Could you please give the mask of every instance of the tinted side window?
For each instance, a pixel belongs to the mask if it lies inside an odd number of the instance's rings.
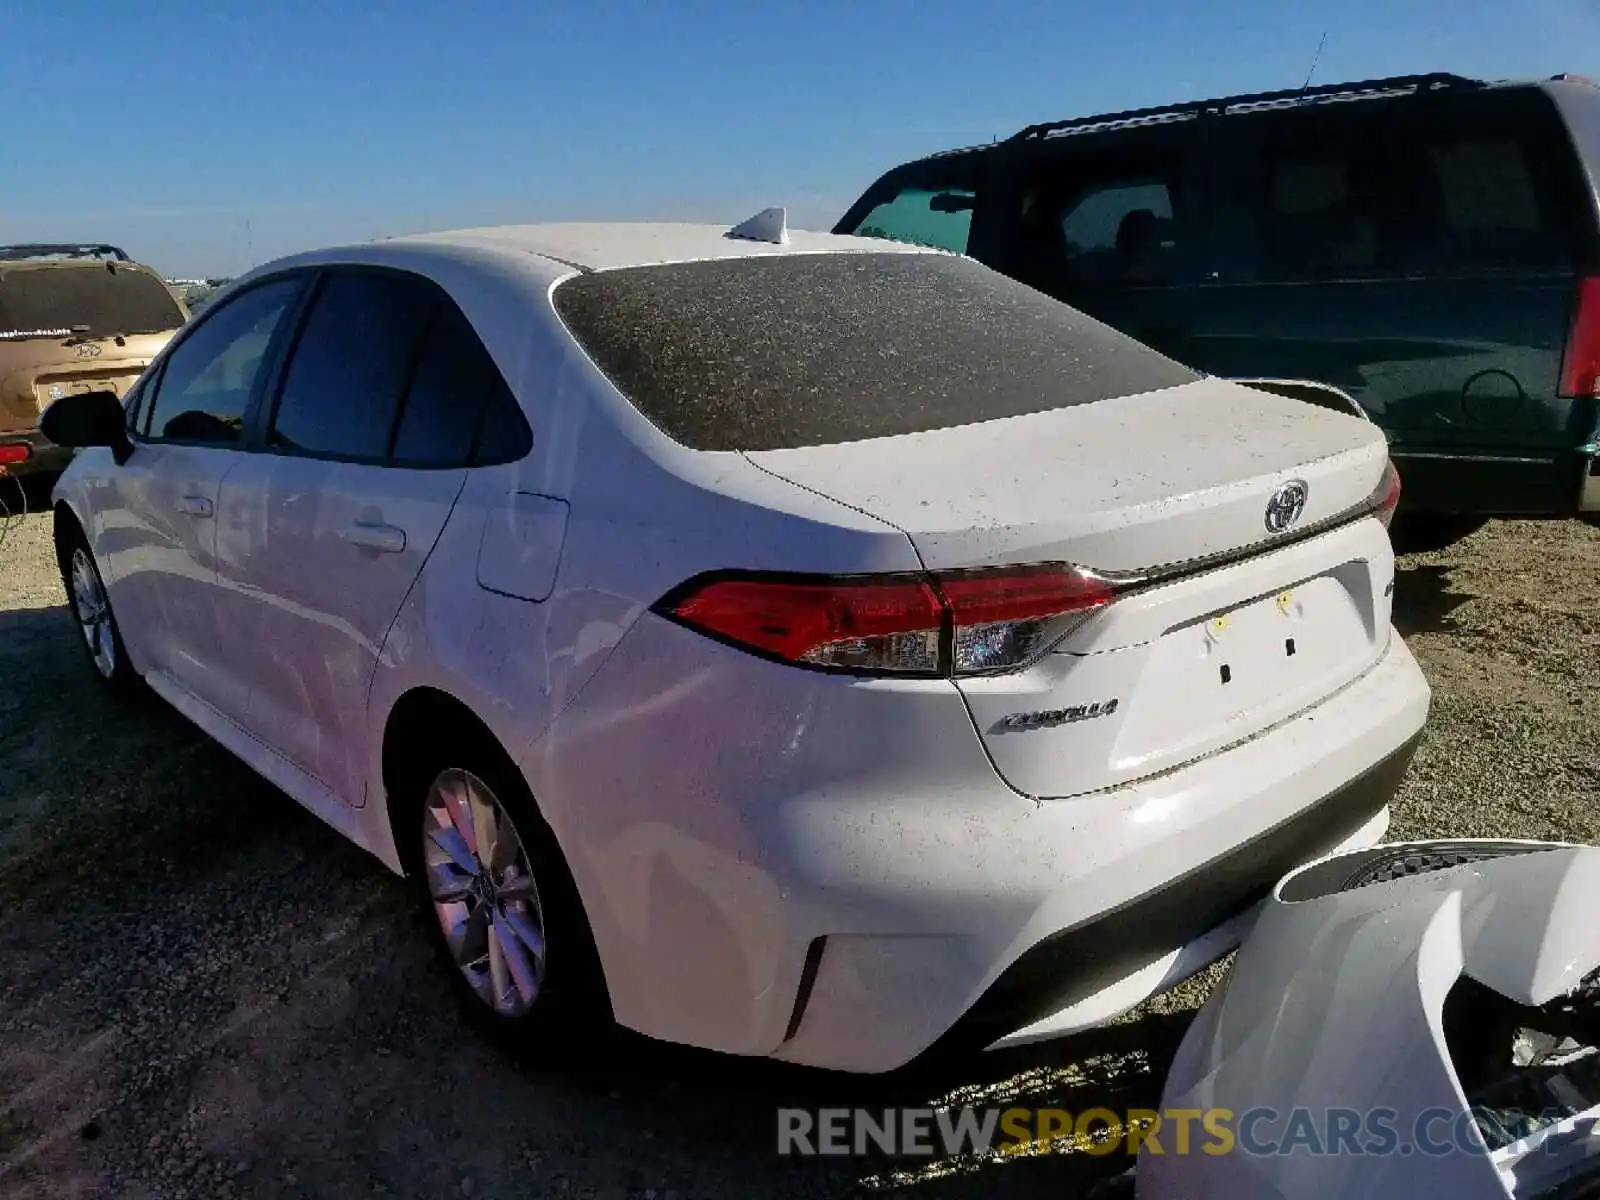
[[[1171,190],[1164,178],[1122,179],[1091,188],[1073,201],[1060,218],[1066,249],[1066,269],[1069,276],[1086,281],[1100,279],[1121,282],[1163,282],[1173,277],[1173,257],[1176,247],[1173,231],[1173,207]]]
[[[461,466],[471,461],[510,461],[527,455],[532,438],[511,390],[465,316],[451,303],[442,301],[425,338],[400,418],[392,457],[399,463],[425,467]]]
[[[243,292],[203,318],[169,354],[153,395],[146,386],[145,432],[152,437],[220,444],[240,441],[246,415],[270,341],[303,284],[303,279],[291,278],[264,283]]]
[[[287,367],[268,439],[269,446],[321,455],[381,461],[387,455],[399,405],[423,333],[438,299],[434,287],[419,278],[387,273],[348,272],[328,276],[314,300]]]
[[[1415,265],[1423,269],[1450,270],[1566,267],[1571,241],[1557,203],[1543,150],[1525,131],[1499,133],[1466,125],[1426,137],[1416,160],[1420,195],[1415,206],[1427,219],[1414,244]]]
[[[1047,153],[1023,167],[1013,274],[1026,283],[1069,301],[1087,288],[1163,285],[1178,281],[1182,272],[1181,256],[1189,239],[1182,184],[1183,160],[1178,148],[1150,144],[1113,151],[1066,150]]]
[[[1314,108],[1257,122],[1258,151],[1246,140],[1239,164],[1246,176],[1260,172],[1251,183],[1230,182],[1232,222],[1221,237],[1228,278],[1272,282],[1400,278],[1513,268],[1539,270],[1563,267],[1569,259],[1571,238],[1557,197],[1551,147],[1546,145],[1548,121],[1530,120],[1511,95],[1475,97],[1470,104],[1414,100],[1363,102],[1344,111]]]

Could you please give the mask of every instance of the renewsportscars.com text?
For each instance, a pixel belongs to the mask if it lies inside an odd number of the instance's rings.
[[[1263,1107],[1237,1113],[1226,1109],[1135,1109],[1120,1113],[1101,1107],[1074,1112],[1056,1108],[964,1108],[957,1109],[903,1108],[874,1110],[842,1108],[777,1110],[777,1151],[783,1156],[846,1156],[947,1157],[978,1153],[1021,1153],[1031,1148],[1060,1144],[1095,1154],[1197,1154],[1402,1156],[1484,1152],[1481,1122],[1496,1124],[1508,1114],[1437,1108],[1404,1117],[1394,1109],[1296,1108],[1285,1112]]]

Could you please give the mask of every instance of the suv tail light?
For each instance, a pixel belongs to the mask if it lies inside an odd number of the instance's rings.
[[[759,655],[798,666],[851,673],[924,676],[968,675],[1016,669],[1038,658],[1090,612],[1112,601],[1116,586],[1088,572],[1062,563],[933,574],[830,578],[719,574],[691,581],[655,605],[656,612],[690,628]]]
[[[1401,496],[1402,487],[1400,474],[1391,460],[1386,465],[1378,486],[1372,494],[1370,502],[1373,513],[1387,529],[1391,524]]]
[[[0,467],[25,462],[31,457],[31,447],[25,443],[12,443],[10,444],[0,444]]]
[[[1590,276],[1579,280],[1572,323],[1564,352],[1560,383],[1560,396],[1567,398],[1600,396],[1600,277]]]

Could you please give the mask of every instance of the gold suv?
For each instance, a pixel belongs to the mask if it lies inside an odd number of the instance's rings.
[[[155,271],[132,260],[118,247],[100,244],[0,245],[0,470],[20,474],[63,467],[71,452],[50,443],[39,433],[39,416],[50,403],[72,393],[111,390],[121,397],[187,317],[187,311]]]

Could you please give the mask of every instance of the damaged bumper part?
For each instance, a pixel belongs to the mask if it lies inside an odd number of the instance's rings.
[[[1226,1153],[1141,1154],[1136,1175],[1137,1196],[1263,1198],[1452,1196],[1467,1200],[1560,1200],[1600,1194],[1600,859],[1600,849],[1554,843],[1470,840],[1392,845],[1330,856],[1287,875],[1267,901],[1228,979],[1190,1028],[1169,1075],[1161,1111],[1226,1111],[1234,1137]]]

